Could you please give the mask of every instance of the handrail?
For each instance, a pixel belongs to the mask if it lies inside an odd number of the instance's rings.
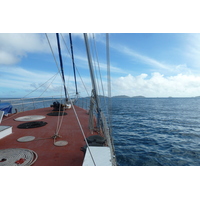
[[[54,95],[56,96],[40,97],[29,98],[13,99],[2,99],[0,102],[9,102],[13,107],[13,108],[18,110],[19,111],[23,111],[27,110],[36,109],[36,104],[39,103],[43,103],[43,106],[42,104],[38,107],[37,108],[47,107],[51,105],[46,106],[48,105],[47,104],[45,105],[46,102],[52,102],[58,99],[62,99],[63,101],[63,97],[60,95]]]
[[[2,99],[1,98],[0,103],[7,102],[9,102],[13,107],[13,108],[18,110],[16,111],[22,111],[34,109],[45,107],[49,107],[51,105],[49,104],[48,106],[46,102],[54,103],[52,102],[57,101],[64,101],[64,96],[60,95],[55,95],[53,96],[36,97],[30,98],[16,98],[14,99],[10,98],[6,99]],[[38,106],[37,105],[38,103],[42,103]],[[43,102],[43,106],[42,104]]]
[[[53,98],[58,96],[64,98],[60,95],[57,95],[53,96],[49,96],[39,97],[25,98],[18,98],[14,99],[12,98],[4,99],[0,100],[0,102],[7,101],[18,101],[23,100],[34,99],[38,99],[49,98]]]

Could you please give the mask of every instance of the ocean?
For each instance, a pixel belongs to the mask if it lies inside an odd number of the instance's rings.
[[[117,161],[118,166],[199,166],[200,164],[200,98],[112,98],[112,133]],[[36,104],[31,100],[26,100],[23,104],[24,108],[22,110],[22,103],[18,103],[17,107],[19,111],[49,106],[57,99],[46,99],[37,99],[42,102]],[[77,101],[77,105],[81,107],[88,108],[89,105],[88,98],[82,98]],[[26,101],[30,103],[26,105]]]
[[[112,105],[112,129],[116,155],[118,165],[123,166],[199,166],[200,164],[200,98],[113,98]]]

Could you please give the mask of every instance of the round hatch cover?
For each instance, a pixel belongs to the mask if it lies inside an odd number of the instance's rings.
[[[17,141],[20,142],[27,142],[32,141],[36,138],[33,136],[23,136],[25,137],[18,138]]]
[[[23,129],[36,128],[44,126],[48,123],[47,122],[41,121],[35,121],[31,122],[28,122],[18,125],[17,128]]]
[[[65,146],[69,143],[66,141],[60,140],[62,141],[57,141],[53,144],[56,146]]]
[[[45,116],[41,115],[27,115],[29,116],[24,116],[16,118],[15,121],[31,121],[40,120],[46,118]]]

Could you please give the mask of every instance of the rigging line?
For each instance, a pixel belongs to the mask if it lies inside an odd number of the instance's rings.
[[[57,126],[56,135],[58,135],[60,131],[62,124],[64,116],[64,111],[62,111],[62,113],[60,121],[59,126]],[[60,112],[59,111],[59,113],[60,113]]]
[[[51,45],[50,41],[47,34],[45,32],[45,35],[47,39],[50,49],[52,54],[57,67],[59,74],[60,72],[61,79],[64,85],[65,85],[62,77],[61,70],[59,67],[58,63],[54,54],[53,49]]]
[[[90,155],[95,166],[96,166],[95,162],[93,157],[88,143],[84,132],[78,116],[73,103],[69,95],[68,91],[66,91],[68,96],[69,96],[69,100],[71,103],[71,105],[72,107],[77,121],[82,134],[88,148]],[[77,71],[80,77],[82,82],[84,81],[82,79],[78,70]],[[84,87],[85,87],[86,91],[88,94],[89,97],[89,94],[84,84],[85,83],[83,83]]]
[[[61,124],[61,119],[60,118],[61,103],[59,104],[58,118],[57,118],[57,127],[56,127],[56,132],[55,135],[58,135],[59,126],[62,126],[60,125]],[[62,99],[62,89],[61,89],[61,99]],[[60,102],[61,102],[61,101]]]
[[[70,99],[73,110],[76,118],[79,126],[82,134],[86,143],[88,149],[93,162],[96,167],[96,164],[93,157],[88,143],[84,132],[81,124],[76,111],[71,99]]]
[[[91,46],[90,44],[91,48],[91,54],[92,52],[93,56],[91,56],[91,59],[93,63],[94,69],[95,67],[95,72],[96,76],[97,86],[98,94],[100,94],[100,90],[99,81],[97,80],[99,80],[97,71],[96,67],[97,69],[98,59],[96,62],[95,58],[97,58],[93,55],[95,54],[94,51],[94,47],[93,49],[94,43],[93,41],[95,40],[90,39]],[[90,36],[91,38],[93,37],[91,36]],[[97,65],[96,63],[97,61]]]
[[[87,54],[88,62],[90,73],[92,84],[93,89],[92,91],[96,102],[97,110],[97,127],[101,126],[100,125],[100,115],[101,111],[99,105],[99,99],[98,97],[96,84],[95,79],[93,68],[93,64],[92,66],[90,51],[88,41],[88,37],[86,33],[84,33],[84,37],[86,49]]]
[[[80,78],[83,85],[88,96],[90,96],[90,95],[84,83],[79,71],[77,67],[76,68],[77,73],[78,71],[79,78]]]
[[[62,124],[64,116],[64,111],[65,110],[61,111],[61,105],[60,103],[59,111],[58,122],[56,132],[56,134],[57,136],[60,131]],[[61,92],[61,99],[60,102],[62,99],[62,89]],[[62,115],[60,115],[60,112],[62,112]],[[69,97],[69,93],[67,93],[68,95]]]
[[[71,56],[70,51],[68,48],[66,43],[62,34],[60,34],[65,45],[70,56]]]
[[[94,89],[94,95],[97,106],[99,109],[99,104],[97,94],[97,90],[95,78],[94,73],[94,71],[91,59],[90,50],[89,51],[88,37],[86,33],[84,33],[84,37],[86,46],[86,50],[87,54],[88,62],[90,72],[92,84],[92,88]]]
[[[65,46],[68,52],[69,56],[70,57],[71,57],[70,50],[69,50],[65,40],[62,34],[60,34],[64,43]],[[68,78],[67,83],[67,87],[69,85],[70,75],[71,74],[71,70],[69,70]],[[70,69],[71,69],[71,68],[70,67]]]
[[[102,90],[103,98],[105,106],[106,104],[106,102],[104,89],[103,85],[101,72],[100,67],[98,56],[96,44],[95,39],[95,37],[93,33],[94,47],[97,60],[99,75],[100,79],[100,83]],[[108,111],[107,112],[108,114]]]
[[[107,63],[107,82],[108,98],[108,106],[109,110],[108,108],[109,114],[109,124],[111,130],[111,106],[112,108],[111,101],[111,84],[110,69],[110,59],[109,44],[109,34],[106,34],[106,47]]]
[[[108,134],[110,135],[109,139],[111,150],[112,157],[114,158],[115,156],[114,144],[113,139],[111,136],[112,132],[112,119],[111,114],[112,114],[111,110],[112,106],[111,95],[111,84],[110,67],[110,59],[109,42],[109,35],[107,32],[106,37],[106,47],[107,63],[107,69],[108,91],[108,97],[109,113],[108,117],[109,125]],[[112,161],[113,163],[113,158]],[[115,161],[114,162],[115,164]]]
[[[102,91],[104,97],[105,95],[103,85],[101,73],[100,68],[98,56],[96,45],[95,38],[94,34],[93,33],[94,47],[97,60],[99,74],[101,83]]]
[[[53,56],[55,62],[58,69],[58,73],[59,72],[61,77],[62,77],[60,69],[57,61],[52,48],[50,41],[46,32],[45,35],[47,39],[51,52]]]
[[[47,87],[39,97],[41,97],[47,90],[51,85],[52,83],[55,79],[58,74],[58,72],[56,75]]]
[[[53,78],[54,81],[55,78],[53,77],[56,77],[58,73],[58,71],[56,74],[49,79],[44,83],[42,84],[34,90],[29,93],[20,99],[22,99],[26,97],[37,90],[44,85]],[[52,82],[53,82],[53,81],[52,80]],[[43,94],[43,93],[42,92],[42,94]]]
[[[95,91],[95,96],[96,98],[97,90],[97,85],[94,72],[93,62],[90,50],[89,40],[89,36],[86,34],[84,34],[86,46],[86,49],[88,61],[89,67],[91,78],[92,83],[92,87]]]
[[[50,41],[47,34],[45,32],[45,35],[46,37],[50,48],[55,62],[58,69],[58,73],[59,72],[63,82],[64,86],[65,86],[64,80],[63,80],[60,68],[59,67],[58,63],[54,54]],[[58,117],[57,127],[56,132],[58,130],[58,126],[59,122],[61,121],[62,124],[62,119],[60,120],[59,115]],[[62,100],[62,96],[61,94],[61,98]],[[61,125],[60,126],[61,128]]]
[[[57,122],[57,127],[55,133],[56,136],[58,136],[61,128],[64,116],[64,110],[62,111],[61,110],[61,103],[60,104],[59,107]],[[63,90],[61,88],[60,103],[61,101],[62,103],[62,94]],[[61,112],[63,113],[60,115]],[[68,95],[69,97],[69,94]]]
[[[81,77],[80,73],[77,67],[75,66],[76,71],[78,72],[79,78],[80,78],[83,85],[88,96],[89,96],[89,93],[84,83],[82,78]],[[70,56],[72,56],[70,53],[70,52],[67,46],[66,42],[63,37],[62,34],[61,34],[63,41],[67,49]],[[68,94],[69,94],[69,93],[68,92]]]
[[[39,98],[43,95],[46,90],[50,87],[51,83],[53,82],[56,77],[58,73],[58,71],[56,74],[49,79],[44,83],[42,84],[34,90],[29,93],[20,99],[18,100],[22,100],[29,95],[37,90],[44,85],[49,81],[52,79],[53,79],[46,89],[43,91],[43,94],[42,92],[40,96],[37,97]],[[32,108],[30,107],[32,106],[28,106],[28,107],[25,108],[27,109]]]
[[[94,47],[95,51],[97,60],[98,68],[100,79],[100,83],[102,90],[104,104],[106,109],[105,108],[107,115],[108,117],[109,115],[108,106],[107,106],[105,94],[103,85],[102,76],[100,68],[100,64],[99,63],[97,49],[95,40],[95,36],[93,33]],[[101,101],[101,98],[100,99]]]
[[[67,100],[67,93],[66,89],[65,80],[63,66],[62,58],[60,44],[59,38],[59,34],[57,32],[56,34],[57,41],[59,56],[60,64],[62,76],[64,88],[65,93],[65,97]]]
[[[58,73],[56,73],[56,74],[44,83],[34,90],[23,97],[22,100],[24,98],[35,91],[39,88],[41,87],[46,83],[52,78],[55,76],[57,76]],[[46,33],[47,40],[48,38],[47,34]],[[50,40],[48,40],[48,41],[49,41]],[[56,60],[55,59],[55,61],[56,61]]]
[[[70,43],[71,50],[72,60],[73,67],[74,77],[75,82],[76,94],[78,94],[77,85],[76,76],[75,65],[74,61],[73,48],[72,40],[71,33],[69,33]]]

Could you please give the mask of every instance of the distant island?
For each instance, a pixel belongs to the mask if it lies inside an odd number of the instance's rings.
[[[126,95],[117,95],[119,96],[114,96],[111,98],[147,98],[143,96],[135,96],[131,97]]]
[[[141,96],[134,96],[131,98],[145,98],[147,97]]]
[[[113,98],[131,98],[129,96],[123,95],[120,95],[116,96],[111,97]]]

